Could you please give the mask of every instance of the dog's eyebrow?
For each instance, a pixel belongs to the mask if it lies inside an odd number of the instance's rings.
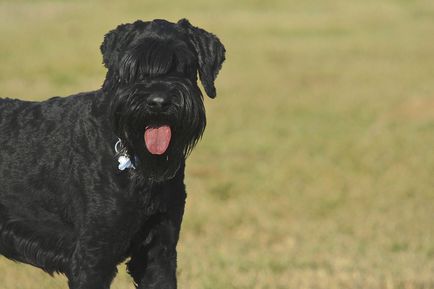
[[[195,56],[188,49],[185,44],[156,38],[148,38],[139,43],[125,53],[120,62],[119,69],[119,76],[127,82],[133,82],[148,77],[157,77],[162,75],[166,75],[172,71],[175,71],[183,73],[194,71]]]

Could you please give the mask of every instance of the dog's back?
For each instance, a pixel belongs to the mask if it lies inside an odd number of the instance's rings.
[[[8,191],[24,191],[29,188],[22,187],[18,184],[11,184],[10,180],[14,180],[22,184],[32,184],[32,190],[38,190],[38,183],[44,183],[49,178],[56,178],[56,172],[62,171],[68,167],[71,161],[70,157],[72,150],[77,149],[73,147],[73,140],[81,136],[80,128],[80,120],[86,117],[87,106],[74,105],[82,95],[63,98],[54,98],[41,102],[29,102],[17,100],[0,100],[0,161],[2,165],[0,169],[0,196]],[[40,175],[33,175],[38,171]],[[39,167],[36,172],[34,167]]]

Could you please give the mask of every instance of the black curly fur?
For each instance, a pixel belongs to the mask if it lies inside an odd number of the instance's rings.
[[[215,97],[214,81],[224,59],[225,49],[216,36],[192,25],[184,19],[176,23],[159,20],[120,25],[105,36],[101,49],[104,64],[108,70],[103,86],[100,90],[78,94],[63,98],[57,97],[41,102],[34,102],[0,98],[0,254],[8,258],[36,266],[50,273],[63,273],[68,277],[70,289],[100,289],[109,288],[118,264],[129,258],[127,268],[138,288],[176,288],[176,247],[185,204],[184,170],[186,158],[202,135],[206,124],[202,95],[197,83],[197,73],[209,97]],[[145,127],[168,125],[172,128],[172,140],[164,155],[154,155],[147,151],[143,138]],[[135,161],[135,169],[118,170],[113,147],[119,137],[126,151]],[[164,111],[153,111],[147,104],[147,99],[156,93],[163,95],[171,105]]]

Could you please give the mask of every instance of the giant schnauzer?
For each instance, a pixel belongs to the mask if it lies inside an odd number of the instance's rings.
[[[216,95],[214,82],[225,58],[225,48],[216,36],[202,29],[192,26],[185,18],[176,23],[160,20],[120,25],[106,35],[101,46],[104,64],[108,71],[102,89],[61,98],[56,97],[40,102],[0,98],[0,254],[10,259],[34,265],[51,274],[62,273],[66,275],[71,289],[109,289],[119,263],[127,260],[127,269],[138,288],[176,288],[176,250],[186,197],[184,179],[185,159],[202,135],[206,124],[203,97],[197,83],[197,74],[207,95],[213,99]]]

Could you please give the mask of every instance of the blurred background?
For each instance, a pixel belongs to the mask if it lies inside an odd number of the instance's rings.
[[[430,0],[349,0],[297,1],[293,0],[145,1],[17,1],[0,1],[0,97],[42,100],[55,95],[66,95],[98,89],[102,84],[105,74],[99,50],[104,34],[121,23],[162,18],[174,21],[186,17],[194,24],[218,35],[227,48],[227,59],[217,80],[218,97],[214,100],[206,100],[209,124],[203,140],[190,157],[187,170],[188,201],[179,246],[179,287],[195,289],[268,289],[309,288],[315,289],[352,288],[418,289],[434,287],[434,2]],[[59,275],[53,278],[27,265],[16,264],[0,256],[0,289],[67,288],[65,278]],[[114,289],[133,288],[123,266],[119,266],[120,273],[113,285]]]

